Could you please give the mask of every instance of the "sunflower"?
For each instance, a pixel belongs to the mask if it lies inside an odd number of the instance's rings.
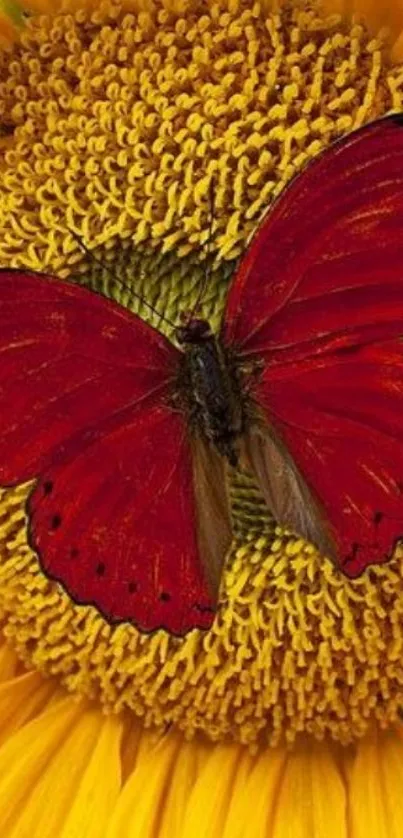
[[[222,608],[211,630],[177,638],[160,631],[148,637],[129,625],[110,626],[92,606],[76,606],[61,587],[45,577],[28,542],[25,504],[31,484],[0,490],[0,833],[3,838],[136,838],[242,838],[400,838],[403,830],[403,729],[398,718],[403,704],[403,553],[351,582],[307,544],[274,526],[252,481],[238,474],[233,483],[234,538],[223,581]],[[403,109],[403,7],[394,3],[293,0],[269,4],[242,0],[122,0],[17,3],[0,0],[0,265],[46,272],[96,288],[154,322],[132,291],[134,276],[137,290],[171,321],[194,301],[208,262],[211,270],[203,311],[215,326],[219,322],[231,273],[263,211],[303,165],[336,138],[385,113]],[[214,206],[209,203],[209,183],[214,178]]]

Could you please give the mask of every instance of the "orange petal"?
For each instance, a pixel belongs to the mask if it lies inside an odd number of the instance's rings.
[[[396,730],[368,737],[358,745],[356,756],[351,769],[350,780],[350,806],[349,821],[353,838],[401,838],[403,831],[403,739],[400,727]]]
[[[274,824],[270,835],[274,838],[336,838],[347,838],[346,803],[346,793],[341,774],[331,747],[327,745],[315,745],[307,742],[305,747],[300,747],[289,754],[283,777],[279,788],[274,817]]]

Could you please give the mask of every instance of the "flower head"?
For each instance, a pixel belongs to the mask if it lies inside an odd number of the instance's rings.
[[[400,733],[381,733],[398,720],[402,696],[402,552],[387,565],[372,568],[357,581],[349,581],[311,547],[275,526],[250,479],[238,474],[233,483],[234,541],[224,574],[219,613],[210,633],[193,632],[181,640],[160,631],[149,637],[126,625],[111,627],[94,608],[75,605],[61,587],[45,577],[27,539],[25,503],[30,486],[0,490],[0,607],[7,644],[3,648],[5,706],[17,708],[7,719],[0,765],[16,765],[14,775],[6,770],[3,793],[11,789],[13,804],[3,817],[5,834],[18,835],[33,822],[48,823],[48,834],[64,834],[87,810],[89,834],[137,834],[146,824],[150,834],[195,834],[209,828],[224,836],[241,827],[255,799],[253,834],[261,834],[271,816],[275,838],[284,834],[283,810],[296,833],[306,799],[313,802],[311,832],[320,835],[331,804],[337,838],[346,834],[346,787],[354,790],[350,821],[354,838],[364,833],[359,811],[370,783],[388,784],[387,810],[401,826],[399,803],[390,766],[400,772]],[[0,195],[0,257],[2,265],[45,271],[96,287],[147,317],[129,286],[151,300],[171,321],[195,299],[206,260],[216,259],[203,310],[217,326],[233,268],[263,210],[302,166],[335,138],[392,109],[401,109],[403,73],[389,58],[398,55],[400,39],[348,19],[302,2],[287,2],[275,11],[236,0],[225,5],[176,2],[137,11],[114,3],[33,17],[26,23],[14,12],[1,32],[15,43],[0,55],[0,148],[3,156]],[[53,821],[42,817],[34,800],[21,811],[25,780],[45,793],[54,773],[44,767],[52,753],[54,772],[76,763]],[[106,763],[105,789],[98,833],[84,802],[101,782]],[[166,806],[159,828],[152,808],[169,787]],[[122,770],[130,778],[113,814]],[[80,251],[76,236],[94,251],[102,266]],[[202,732],[207,738],[189,745],[181,741]],[[215,185],[211,241],[211,183]],[[60,696],[65,688],[81,703]],[[112,712],[105,721],[95,706]]]

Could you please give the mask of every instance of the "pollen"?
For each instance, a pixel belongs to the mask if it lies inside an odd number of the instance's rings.
[[[264,211],[302,165],[337,137],[390,110],[402,108],[403,72],[391,66],[387,36],[370,34],[361,23],[318,15],[315,4],[287,4],[272,12],[255,2],[232,0],[223,3],[174,0],[137,13],[110,2],[76,12],[32,17],[7,53],[0,53],[0,111],[2,170],[0,189],[0,263],[78,279],[114,297],[164,330],[158,316],[133,300],[131,286],[173,321],[196,300],[206,254],[215,258],[205,299],[205,315],[218,325],[233,266]],[[396,720],[403,701],[402,645],[403,641],[402,554],[399,550],[389,564],[371,568],[351,582],[309,545],[273,526],[252,482],[237,476],[233,488],[234,541],[226,564],[216,619],[210,632],[193,631],[181,640],[159,631],[148,637],[127,624],[111,627],[93,607],[75,605],[60,585],[46,578],[28,541],[26,506],[30,485],[0,490],[0,615],[4,633],[27,666],[59,681],[73,694],[99,699],[106,712],[131,711],[147,725],[165,730],[172,723],[190,737],[200,730],[214,740],[233,740],[247,744],[291,742],[303,732],[348,744],[375,725],[386,726]],[[81,252],[77,237],[102,257],[102,265]],[[81,562],[77,545],[67,544],[73,562]]]

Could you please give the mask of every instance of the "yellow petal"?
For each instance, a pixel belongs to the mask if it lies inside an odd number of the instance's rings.
[[[237,771],[242,769],[243,747],[226,745],[219,748],[211,748],[206,754],[189,798],[182,834],[183,838],[222,838],[227,816],[228,809],[236,782]]]
[[[246,775],[244,779],[240,770],[237,774],[237,781],[229,808],[226,825],[222,838],[244,838],[244,836],[265,836],[270,833],[268,826],[277,796],[280,779],[286,759],[286,750],[268,748],[259,756],[244,755],[242,767]]]
[[[45,679],[39,673],[31,672],[0,683],[0,744],[30,719],[38,712],[43,711],[48,700],[56,688],[53,680]]]
[[[120,791],[120,764],[119,749],[121,730],[121,723],[115,716],[103,719],[102,727],[87,766],[83,763],[84,770],[78,785],[74,792],[74,799],[60,834],[60,838],[104,838],[107,826]],[[74,749],[70,752],[74,760]]]
[[[57,703],[46,713],[20,730],[0,750],[0,834],[12,838],[82,838],[103,838],[112,807],[117,797],[120,782],[119,759],[120,724],[114,719],[105,719],[97,710],[88,710],[68,699]]]
[[[289,755],[278,794],[274,816],[274,827],[270,834],[272,838],[347,838],[346,807],[346,794],[337,763],[329,745],[311,745],[307,742],[305,746],[297,749]],[[355,832],[352,837],[356,838]]]
[[[403,831],[403,740],[401,730],[398,728],[393,731],[368,738],[359,744],[350,776],[350,825],[352,838],[401,838]]]
[[[80,711],[80,704],[74,705],[70,700],[57,705],[28,724],[9,739],[0,749],[0,834],[9,836],[11,828],[15,825],[21,811],[25,812],[28,795],[39,780],[47,764],[60,745]]]
[[[183,743],[175,758],[175,769],[171,776],[169,788],[163,808],[161,820],[160,832],[161,836],[183,836],[183,824],[186,808],[196,779],[198,767],[198,753],[195,741]]]
[[[155,735],[144,732],[137,756],[136,765],[122,792],[106,833],[106,838],[155,838],[157,826],[161,816],[160,807],[164,803],[165,793],[175,767],[175,760],[180,740],[177,736],[168,734],[155,743]]]

